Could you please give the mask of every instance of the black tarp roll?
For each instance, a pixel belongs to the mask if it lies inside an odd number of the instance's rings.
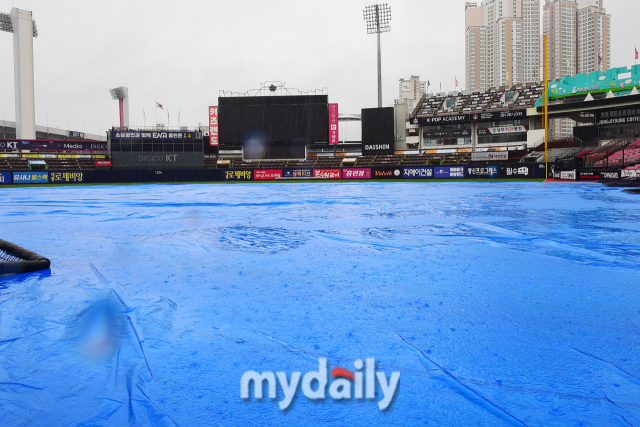
[[[50,260],[38,254],[7,241],[0,239],[0,276],[11,274],[19,274],[44,270],[50,269]]]

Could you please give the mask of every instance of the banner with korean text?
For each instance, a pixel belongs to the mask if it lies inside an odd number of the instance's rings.
[[[329,144],[338,144],[339,142],[338,115],[338,104],[329,104]]]
[[[218,119],[218,115],[219,107],[215,106],[211,106],[209,109],[209,128],[210,142],[210,146],[219,146],[219,136]]]

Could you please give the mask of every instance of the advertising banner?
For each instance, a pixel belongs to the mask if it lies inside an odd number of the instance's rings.
[[[439,166],[434,168],[434,178],[465,178],[465,166],[449,167]]]
[[[320,178],[333,179],[340,179],[341,177],[341,169],[313,169],[314,177]]]
[[[62,141],[40,140],[26,140],[21,141],[15,140],[0,140],[0,150],[9,151],[27,150],[36,151],[107,151],[107,143],[99,141]]]
[[[329,144],[338,144],[339,142],[338,114],[338,104],[328,104],[329,110]]]
[[[11,172],[0,172],[0,185],[5,184],[11,184],[12,182],[12,176]]]
[[[170,131],[158,132],[142,132],[120,131],[111,132],[111,139],[164,139],[162,140],[172,139],[193,140],[202,138],[200,134],[195,132],[174,132]]]
[[[84,173],[80,171],[74,172],[70,172],[64,171],[66,172],[50,172],[49,176],[51,183],[66,184],[71,183],[80,183],[84,182]]]
[[[581,171],[579,175],[580,176],[580,180],[599,180],[600,178],[600,173],[598,172],[585,171]]]
[[[636,178],[640,176],[640,175],[638,172],[638,170],[633,169],[630,169],[626,170],[621,170],[620,173],[621,178]]]
[[[560,179],[565,180],[576,180],[577,175],[575,170],[571,171],[561,171],[560,175]]]
[[[508,160],[508,156],[509,156],[507,151],[503,152],[473,152],[471,156],[471,161],[487,161],[504,160]]]
[[[620,173],[617,171],[612,171],[608,172],[600,172],[600,179],[606,180],[609,179],[620,179]]]
[[[254,173],[254,179],[257,180],[274,180],[278,178],[282,178],[283,174],[282,170],[255,170]]]
[[[531,165],[525,165],[523,166],[514,166],[516,167],[508,166],[500,166],[500,173],[502,178],[532,178],[534,177]]]
[[[398,167],[397,168],[391,167],[373,167],[372,170],[372,179],[398,179],[402,178],[403,173],[402,172],[402,168]]]
[[[211,106],[209,109],[209,126],[210,146],[219,146],[219,120],[218,115],[219,107],[215,106]]]
[[[494,112],[478,113],[464,114],[444,116],[422,117],[418,117],[412,120],[413,124],[429,125],[438,124],[454,124],[465,123],[475,121],[497,121],[507,119],[521,119],[526,117],[526,109],[522,109],[516,110]]]
[[[100,160],[96,160],[95,163],[96,166],[112,166],[112,161]]]
[[[371,179],[371,168],[344,168],[342,172],[342,179]]]
[[[253,170],[226,170],[225,173],[225,181],[251,181],[253,177]]]
[[[519,125],[517,126],[509,126],[495,127],[487,128],[486,131],[490,134],[501,134],[516,133],[520,133],[527,132],[527,127]],[[486,135],[483,129],[478,129],[478,135]]]
[[[403,167],[403,173],[402,177],[406,179],[432,178],[433,178],[433,167]]]
[[[499,178],[499,166],[485,166],[481,167],[467,167],[467,178],[474,178],[478,179],[487,178]]]
[[[69,137],[78,138],[84,138],[85,136],[85,134],[80,132],[74,131],[69,131]]]
[[[313,173],[313,169],[287,169],[283,170],[283,177],[288,178],[310,178],[314,176]]]
[[[49,182],[48,176],[48,172],[13,172],[13,184],[45,184]]]
[[[363,155],[380,154],[394,154],[394,143],[381,143],[379,144],[363,144]]]

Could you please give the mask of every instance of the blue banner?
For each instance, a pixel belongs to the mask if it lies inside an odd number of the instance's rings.
[[[313,170],[311,169],[284,169],[283,172],[283,177],[286,178],[308,178],[313,177]]]
[[[499,178],[499,166],[471,166],[467,168],[467,178]]]
[[[429,167],[404,167],[403,170],[403,178],[408,179],[429,178],[433,178],[433,168]]]
[[[48,176],[48,172],[13,172],[13,184],[45,184],[49,182]]]
[[[11,184],[12,182],[12,176],[11,172],[0,172],[0,185],[5,184]]]
[[[443,166],[439,166],[434,168],[434,178],[465,178],[465,167],[463,166],[449,167]]]
[[[79,171],[75,172],[68,172],[50,172],[50,182],[53,183],[65,184],[66,183],[80,183],[84,182],[84,173]]]

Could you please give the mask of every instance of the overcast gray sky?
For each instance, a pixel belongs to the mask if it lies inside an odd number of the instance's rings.
[[[216,105],[219,90],[242,92],[259,87],[261,82],[276,80],[286,82],[286,87],[304,90],[328,88],[330,102],[340,103],[340,113],[360,113],[360,108],[377,107],[376,37],[367,33],[361,10],[374,2],[347,0],[303,1],[287,0],[183,0],[179,1],[159,0],[0,0],[0,11],[9,12],[13,6],[33,11],[40,35],[34,42],[36,109],[36,124],[62,128],[93,133],[103,132],[119,122],[117,102],[111,100],[107,89],[127,85],[130,96],[130,121],[132,126],[143,125],[143,107],[149,126],[155,122],[155,101],[163,103],[170,112],[172,126],[177,126],[177,116],[180,109],[182,125],[196,126],[207,121],[207,106]],[[444,91],[454,90],[455,78],[464,86],[464,0],[389,0],[392,10],[391,32],[382,34],[383,83],[383,105],[390,105],[398,95],[398,80],[413,74],[430,81],[433,89],[441,83]],[[605,0],[605,6],[613,21],[612,46],[612,66],[633,65],[635,44],[640,45],[637,24],[640,8],[639,0]],[[0,32],[0,104],[6,120],[14,120],[13,50],[11,34]],[[166,123],[166,112],[158,111],[158,121]]]

